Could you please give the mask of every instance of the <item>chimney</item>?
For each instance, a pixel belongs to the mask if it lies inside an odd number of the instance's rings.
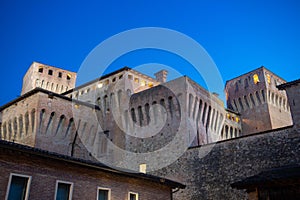
[[[156,76],[156,80],[161,83],[165,83],[167,78],[168,71],[164,70],[163,70],[156,72],[154,75]]]
[[[293,121],[294,128],[298,130],[300,130],[300,79],[294,81],[285,83],[286,84],[279,85],[276,87],[280,90],[285,90],[287,94],[289,104],[292,117]]]

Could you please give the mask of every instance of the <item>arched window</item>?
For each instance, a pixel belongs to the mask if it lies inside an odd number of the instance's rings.
[[[25,134],[27,135],[28,134],[29,126],[29,115],[27,111],[25,114]]]
[[[44,121],[45,115],[45,109],[42,109],[40,112],[39,127],[39,133],[41,133]]]
[[[271,95],[272,103],[275,104],[275,96],[273,92]]]
[[[70,134],[74,124],[74,120],[72,117],[69,121],[65,136],[65,137]]]
[[[193,98],[194,98],[192,94],[189,94],[189,98],[188,111],[188,116],[191,117],[192,108]]]
[[[255,101],[252,94],[250,92],[250,98],[253,105],[253,106],[257,105],[255,103]]]
[[[143,124],[143,118],[142,107],[140,106],[138,106],[138,110],[139,122],[140,126],[144,125]]]
[[[229,128],[226,124],[225,129],[225,134],[226,132],[225,136],[225,139],[228,139],[229,135]]]
[[[262,99],[264,103],[266,100],[265,95],[265,91],[263,90],[261,90],[261,94],[263,99]]]
[[[257,74],[254,74],[253,76],[253,80],[254,84],[256,84],[260,82],[259,78]]]
[[[55,115],[55,112],[52,112],[49,118],[49,119],[46,130],[46,134],[50,134],[48,135],[52,134],[53,128],[53,123]]]
[[[131,111],[131,116],[134,123],[136,123],[136,117],[134,108],[132,108]]]
[[[122,97],[122,90],[119,90],[117,94],[118,96],[118,102],[120,108],[122,101],[121,103]]]
[[[235,84],[235,91],[238,91],[239,90],[238,83],[237,81]]]
[[[39,79],[36,79],[35,87],[36,85],[36,87],[40,87],[39,83],[40,85]]]
[[[247,96],[244,96],[244,100],[247,106],[247,108],[250,108],[250,106],[248,102]]]
[[[34,132],[35,126],[35,110],[34,108],[31,112],[31,127],[32,125],[31,129],[32,127],[32,132]]]
[[[196,97],[194,103],[193,115],[193,119],[195,119],[195,115],[197,110],[198,98],[199,97]]]
[[[145,106],[146,117],[147,123],[148,125],[150,122],[150,107],[148,103],[146,103]]]
[[[59,120],[55,135],[58,135],[56,134],[61,135],[62,134],[62,130],[64,125],[65,120],[65,116],[63,115],[61,115]]]
[[[174,110],[173,106],[174,108],[173,103],[173,99],[171,95],[170,97],[169,95],[168,100],[169,111],[172,119],[173,115],[173,108]]]
[[[205,122],[205,118],[207,106],[207,105],[205,101],[202,115],[202,124],[204,125]]]
[[[258,91],[256,91],[255,94],[259,104],[261,104],[261,101]]]
[[[14,129],[13,133],[14,131],[13,138],[16,139],[17,137],[18,128],[17,121],[17,117],[15,117],[13,123],[13,131]]]
[[[154,123],[158,122],[157,121],[157,113],[158,115],[157,109],[157,105],[156,107],[157,102],[155,101],[152,102],[153,107],[152,105],[153,109]]]
[[[206,125],[206,133],[208,133],[208,129],[211,122],[210,123],[211,111],[211,106],[209,106],[208,111]]]
[[[24,132],[23,127],[23,115],[20,115],[19,118],[19,138],[21,138],[23,134],[23,130]]]
[[[243,104],[241,98],[238,99],[241,109],[242,110],[244,110]]]
[[[127,89],[127,93],[128,97],[130,97],[132,93],[130,89]]]
[[[105,112],[109,110],[108,100],[108,96],[106,94],[103,99],[104,111]]]
[[[199,106],[198,110],[197,119],[196,120],[198,124],[201,119],[202,103],[202,99],[200,99],[199,104],[198,108]]]
[[[249,85],[247,77],[244,81],[244,86],[246,89]]]

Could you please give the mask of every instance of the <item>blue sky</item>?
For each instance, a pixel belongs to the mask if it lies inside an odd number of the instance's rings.
[[[20,95],[22,84],[22,78],[31,63],[36,61],[77,72],[87,55],[100,43],[111,36],[130,29],[142,27],[161,27],[175,30],[185,34],[195,40],[204,47],[216,64],[224,81],[259,67],[263,65],[288,81],[300,78],[300,50],[300,1],[293,0],[240,1],[236,0],[221,1],[213,0],[178,1],[174,0],[158,1],[131,0],[125,1],[87,1],[29,0],[25,1],[17,0],[1,0],[0,5],[0,47],[1,51],[0,60],[1,64],[0,73],[0,105],[7,103]],[[133,67],[145,63],[156,62],[174,67],[193,78],[193,72],[185,69],[185,62],[164,53],[160,54],[154,51],[146,51],[141,54],[135,52],[126,59],[119,59],[112,65],[111,70],[125,66]]]

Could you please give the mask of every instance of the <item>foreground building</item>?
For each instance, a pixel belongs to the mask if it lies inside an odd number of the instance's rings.
[[[126,172],[114,169],[97,162],[88,161],[43,150],[5,141],[0,141],[0,156],[1,160],[0,169],[1,173],[0,184],[0,199],[30,199],[34,200],[47,199],[97,199],[101,200],[116,199],[124,199],[133,200],[144,199],[148,200],[159,199],[172,199],[172,189],[185,188],[182,184],[167,179],[141,173]]]
[[[186,76],[166,82],[167,72],[163,70],[155,74],[155,79],[127,67],[121,69],[75,88],[76,73],[62,69],[34,62],[24,77],[23,83],[22,96],[0,107],[0,131],[1,139],[12,143],[3,143],[4,149],[13,146],[16,152],[20,148],[42,151],[41,156],[55,155],[63,158],[71,170],[73,164],[89,163],[95,167],[104,166],[99,160],[119,168],[125,168],[138,172],[139,170],[170,179],[159,183],[156,188],[162,187],[163,193],[150,195],[148,199],[171,199],[170,190],[175,188],[174,199],[247,199],[247,193],[232,188],[231,184],[266,170],[292,164],[299,164],[299,130],[295,121],[299,115],[296,99],[291,107],[294,121],[293,125],[286,92],[277,88],[277,84],[286,83],[283,79],[262,67],[226,82],[225,90],[227,103],[227,109],[217,95],[206,90]],[[157,152],[158,156],[155,163],[149,161],[147,157],[138,157],[146,152]],[[142,177],[149,175],[138,174],[138,180],[145,181],[145,192],[148,193],[146,181],[160,180],[155,177],[146,180]],[[287,89],[289,98],[298,96],[297,89]],[[169,162],[169,166],[160,169],[161,162]],[[148,195],[137,192],[142,199],[147,199]],[[86,176],[81,179],[93,182],[92,177]],[[162,152],[157,151],[169,145],[171,147]],[[80,193],[74,193],[73,198],[80,198]],[[129,185],[123,185],[128,189],[134,181],[129,181]],[[134,178],[131,173],[127,173],[128,179]],[[111,146],[115,146],[124,151],[118,151]],[[123,152],[133,152],[133,157]],[[17,146],[13,143],[18,143],[26,146]],[[10,180],[7,176],[2,182]],[[181,183],[187,186],[184,190],[177,190],[185,187]],[[27,179],[34,175],[26,175]],[[11,167],[17,163],[11,162]],[[76,173],[82,169],[76,168]],[[118,174],[122,172],[112,170]]]

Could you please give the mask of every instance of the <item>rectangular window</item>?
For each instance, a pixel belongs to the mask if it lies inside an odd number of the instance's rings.
[[[53,75],[53,70],[49,69],[48,71],[48,75]]]
[[[139,83],[139,78],[134,78],[134,82],[137,83]]]
[[[104,188],[98,187],[97,196],[97,200],[110,200],[111,196],[111,190],[108,188]]]
[[[31,176],[28,176],[16,174],[11,174],[10,177],[7,191],[6,200],[27,200],[29,195],[29,189],[31,180]]]
[[[62,78],[62,72],[59,72],[58,75],[59,78]]]
[[[39,71],[39,73],[43,73],[43,67],[39,67],[38,73]]]
[[[72,198],[73,183],[61,181],[57,181],[56,184],[56,190],[55,199],[58,200],[71,200]]]
[[[138,193],[129,192],[129,200],[138,200]]]

